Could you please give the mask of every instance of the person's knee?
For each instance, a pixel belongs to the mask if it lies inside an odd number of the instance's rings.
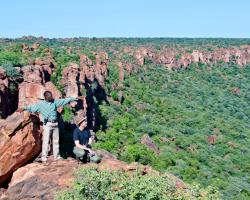
[[[90,161],[94,163],[100,163],[101,159],[99,156],[95,155],[90,157]]]
[[[76,147],[73,149],[73,153],[77,156],[76,157],[80,158],[85,156],[86,153],[85,150],[80,149]]]

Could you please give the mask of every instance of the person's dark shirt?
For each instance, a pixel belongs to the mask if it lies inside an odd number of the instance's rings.
[[[89,141],[89,139],[91,136],[91,134],[89,130],[82,130],[82,131],[78,128],[76,128],[73,133],[73,138],[74,142],[78,140],[79,140],[79,144],[83,145],[87,145]]]

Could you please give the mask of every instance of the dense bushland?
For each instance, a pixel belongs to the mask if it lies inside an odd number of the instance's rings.
[[[29,37],[15,40],[0,39],[0,64],[6,71],[7,75],[15,80],[12,91],[17,90],[17,81],[21,75],[16,68],[32,63],[37,57],[46,59],[49,53],[55,60],[56,68],[51,79],[62,92],[62,87],[60,83],[62,69],[72,62],[79,63],[79,53],[84,53],[94,60],[92,51],[106,51],[109,55],[111,61],[109,65],[109,76],[105,83],[105,90],[110,100],[109,104],[102,102],[98,102],[102,117],[108,122],[107,127],[101,127],[97,133],[98,141],[94,147],[105,149],[117,155],[119,159],[129,162],[135,161],[152,166],[159,171],[171,173],[192,184],[199,184],[203,187],[211,186],[216,187],[224,195],[223,199],[248,199],[250,195],[250,118],[250,65],[243,68],[229,64],[222,63],[210,66],[202,64],[193,64],[187,69],[179,69],[171,72],[162,66],[156,66],[147,61],[143,67],[135,66],[135,71],[129,77],[126,73],[124,84],[118,84],[118,68],[115,61],[120,61],[134,63],[133,56],[116,54],[126,46],[136,49],[141,46],[153,47],[159,49],[166,47],[183,48],[189,51],[193,49],[211,50],[215,48],[237,46],[250,43],[250,39],[177,39],[173,38],[143,39],[138,38],[132,39],[121,38],[111,39],[83,38],[65,39],[50,39]],[[160,148],[159,155],[140,143],[143,134],[148,134]],[[20,44],[25,43],[31,45],[35,42],[40,42],[40,47],[34,51],[23,52]],[[70,121],[72,117],[71,109],[65,108],[63,117],[64,121]],[[121,91],[124,98],[122,104],[117,103]],[[114,83],[120,86],[115,89],[111,89]],[[68,48],[72,48],[71,53],[67,52]],[[107,178],[112,175],[103,176]]]
[[[125,97],[123,104],[119,106],[115,104],[109,106],[105,104],[101,105],[103,115],[108,119],[108,129],[104,132],[100,130],[97,134],[99,140],[95,148],[103,148],[116,154],[118,158],[130,162],[135,161],[152,166],[159,170],[171,172],[189,183],[198,183],[204,186],[212,185],[217,187],[228,198],[238,197],[243,199],[250,196],[250,179],[249,175],[250,165],[250,131],[249,127],[250,105],[250,67],[242,68],[235,66],[207,66],[201,64],[191,66],[188,70],[169,71],[163,67],[148,65],[146,71],[142,70],[136,74],[126,78],[122,90]],[[141,137],[145,133],[152,137],[160,148],[161,152],[159,156],[145,146],[140,144]],[[116,76],[115,70],[109,77],[113,82],[112,76]],[[215,141],[210,141],[208,137],[212,137]],[[112,90],[111,94],[117,92]]]

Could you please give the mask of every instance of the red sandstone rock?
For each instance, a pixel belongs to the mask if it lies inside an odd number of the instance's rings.
[[[32,51],[39,49],[40,45],[39,43],[34,43],[32,46],[31,50],[34,50]]]
[[[48,82],[44,84],[46,85],[42,85],[38,83],[29,83],[23,82],[23,83],[19,85],[19,98],[18,107],[21,108],[38,102],[39,100],[44,99],[43,93],[47,90],[51,91],[54,98],[61,98],[62,96],[60,92],[57,89],[52,82]]]
[[[45,82],[44,77],[44,73],[43,68],[39,65],[29,65],[22,67],[22,69],[24,82],[29,82],[29,83],[33,82],[43,84]]]
[[[70,65],[63,70],[62,75],[62,85],[64,86],[66,95],[67,97],[74,96],[72,97],[77,97],[79,93],[78,79],[79,77],[79,67],[78,65],[74,63],[70,63]]]
[[[49,200],[54,198],[55,193],[62,189],[64,189],[72,186],[74,178],[73,174],[75,169],[80,166],[75,159],[67,159],[54,162],[49,161],[49,165],[45,165],[37,163],[32,163],[27,165],[20,168],[14,173],[8,188],[7,191],[3,191],[2,194],[1,200],[14,199],[40,199]],[[101,170],[122,170],[132,172],[136,170],[140,170],[143,175],[150,173],[158,173],[153,171],[151,167],[141,165],[137,163],[128,164],[124,162],[118,160],[112,159],[103,159],[101,163],[97,165],[95,164],[87,164],[81,166],[97,166]]]
[[[207,51],[193,50],[192,54],[187,53],[182,50],[178,50],[171,48],[164,48],[157,52],[153,52],[148,48],[143,48],[145,47],[140,48],[135,51],[134,56],[138,65],[143,65],[145,59],[151,60],[156,64],[160,64],[164,65],[169,69],[177,68],[182,66],[186,68],[193,62],[198,62],[206,64],[214,64],[218,62],[227,62],[225,63],[231,62],[236,64],[240,66],[244,66],[250,62],[250,45],[244,45],[239,48],[218,48],[211,51]]]
[[[143,65],[146,58],[152,60],[154,56],[154,55],[148,48],[142,47],[135,51],[134,55],[134,59],[135,58],[138,65]]]
[[[124,80],[124,72],[123,65],[120,61],[118,64],[119,72],[119,80],[121,84]]]
[[[53,71],[55,66],[55,62],[53,58],[52,57],[48,57],[45,59],[37,58],[35,59],[35,63],[33,64],[40,66],[41,66],[41,68],[43,72],[45,81],[49,81],[50,79],[50,77]]]
[[[132,50],[131,48],[127,46],[128,47],[124,47],[123,51],[125,54],[129,54]]]
[[[95,152],[101,157],[103,158],[101,159],[108,159],[109,160],[116,159],[118,158],[109,152],[105,150],[96,150]]]
[[[22,52],[25,53],[30,51],[30,49],[28,44],[23,43],[21,47],[22,48]]]
[[[19,108],[23,108],[25,106],[32,104],[37,103],[38,100],[43,99],[44,99],[43,93],[47,90],[51,91],[53,95],[54,98],[59,98],[63,95],[59,92],[52,82],[46,82],[46,72],[50,73],[47,71],[42,67],[47,66],[50,68],[51,62],[51,60],[46,60],[36,59],[35,63],[40,65],[30,65],[22,67],[23,76],[24,82],[19,85],[19,99],[18,106]]]
[[[68,159],[50,163],[49,165],[45,165],[37,163],[32,163],[20,168],[14,173],[10,183],[7,191],[2,195],[1,200],[14,199],[38,199],[36,200],[42,199],[47,200],[54,199],[55,193],[62,189],[72,186],[74,169],[78,167],[77,161]]]
[[[146,134],[141,138],[141,143],[145,145],[156,153],[159,154],[160,152],[159,146],[158,148],[157,146],[151,138]]]
[[[26,118],[23,113],[14,113],[5,120],[0,122],[0,185],[10,176],[12,172],[22,165],[36,156],[40,152],[41,146],[41,132],[39,123],[39,119],[35,116],[29,114]]]
[[[44,86],[46,88],[44,89],[50,91],[55,99],[62,98],[62,94],[61,93],[52,82],[46,82]]]
[[[217,139],[216,135],[210,135],[209,137],[208,135],[207,141],[211,144],[215,144],[216,143],[216,139]]]
[[[129,76],[132,72],[133,70],[133,68],[131,63],[126,63],[125,68]]]
[[[25,82],[19,85],[19,99],[18,106],[19,108],[23,108],[24,107],[38,102],[39,99],[44,99],[43,94],[45,91],[45,90],[44,86],[38,83],[25,83]]]
[[[93,83],[96,79],[100,86],[104,86],[104,82],[107,76],[108,72],[108,56],[106,52],[101,52],[97,54],[94,54],[95,58],[95,61],[93,61],[85,55],[84,54],[80,55],[80,66],[75,63],[70,63],[68,67],[64,68],[62,74],[62,80],[61,82],[64,88],[67,97],[71,96],[76,97],[80,95],[85,95],[83,91],[86,89],[87,90],[91,83]],[[81,117],[82,113],[83,114],[81,110],[83,110],[86,115],[88,101],[87,103],[85,98],[83,98],[83,104],[82,108],[78,107],[78,111],[76,113],[76,117]],[[93,115],[93,119],[94,121],[94,117]],[[94,113],[94,109],[93,112],[91,113]]]
[[[2,80],[6,78],[6,74],[5,70],[1,67],[0,68],[0,79],[2,79]]]
[[[234,88],[232,88],[231,91],[234,95],[235,94],[239,95],[241,91],[240,88],[236,87]]]

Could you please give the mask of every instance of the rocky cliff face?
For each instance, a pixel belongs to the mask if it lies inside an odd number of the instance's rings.
[[[19,86],[19,91],[18,106],[19,108],[23,108],[25,106],[35,103],[41,99],[44,99],[43,94],[46,90],[50,90],[55,98],[61,98],[62,96],[60,92],[58,90],[54,85],[53,83],[48,80],[52,72],[53,68],[52,68],[54,65],[49,64],[52,61],[44,62],[48,64],[46,65],[42,61],[37,65],[30,65],[22,67],[23,81]]]
[[[108,65],[109,59],[107,53],[101,52],[94,55],[95,59],[92,60],[84,54],[80,55],[80,65],[74,63],[70,63],[68,67],[64,68],[62,75],[62,79],[61,83],[64,88],[65,93],[67,97],[72,96],[76,97],[79,96],[83,96],[83,101],[81,105],[77,107],[76,118],[81,117],[83,114],[88,116],[91,128],[95,128],[96,118],[96,112],[94,102],[95,91],[103,90],[104,82],[107,77],[108,73]]]
[[[41,152],[41,135],[42,131],[39,124],[39,118],[32,116],[28,117],[18,113],[14,113],[7,118],[8,119],[0,121],[0,136],[1,140],[0,145],[0,185],[19,167],[33,158]],[[108,61],[108,57],[106,53],[102,52],[95,55],[96,59],[92,62],[86,55],[81,55],[81,62],[79,67],[77,64],[72,63],[63,70],[62,84],[64,88],[67,97],[76,97],[82,95],[82,90],[87,90],[88,92],[84,97],[83,102],[78,105],[75,118],[83,116],[87,114],[87,108],[94,127],[95,117],[95,109],[93,102],[94,93],[90,86],[96,81],[98,86],[101,87],[104,85],[104,81],[108,73],[107,69]],[[18,93],[18,97],[14,97],[20,108],[36,103],[43,98],[43,94],[45,90],[50,90],[55,98],[62,98],[61,94],[52,82],[50,82],[50,76],[54,67],[52,60],[46,61],[36,59],[35,64],[22,67],[21,71],[23,76],[23,82],[19,84]],[[7,109],[11,108],[11,104],[8,100],[8,90],[9,80],[3,69],[0,73],[0,94],[1,100],[0,104],[2,108],[2,115],[5,117],[12,113]]]
[[[12,172],[13,172],[21,166],[26,163],[40,153],[41,147],[41,134],[42,130],[41,130],[38,117],[29,114],[25,116],[23,113],[14,113],[5,120],[0,120],[0,185],[6,180],[8,179]]]
[[[214,50],[210,51],[202,50],[192,50],[192,52],[187,52],[183,50],[179,50],[171,48],[165,48],[158,51],[152,49],[143,47],[139,49],[134,52],[134,57],[138,65],[143,65],[147,59],[156,64],[160,64],[164,65],[170,69],[181,67],[187,68],[191,63],[198,63],[198,62],[206,64],[213,64],[218,62],[233,63],[238,65],[242,67],[250,62],[250,45],[244,45],[238,48],[228,48],[230,49],[222,48],[218,48]]]

